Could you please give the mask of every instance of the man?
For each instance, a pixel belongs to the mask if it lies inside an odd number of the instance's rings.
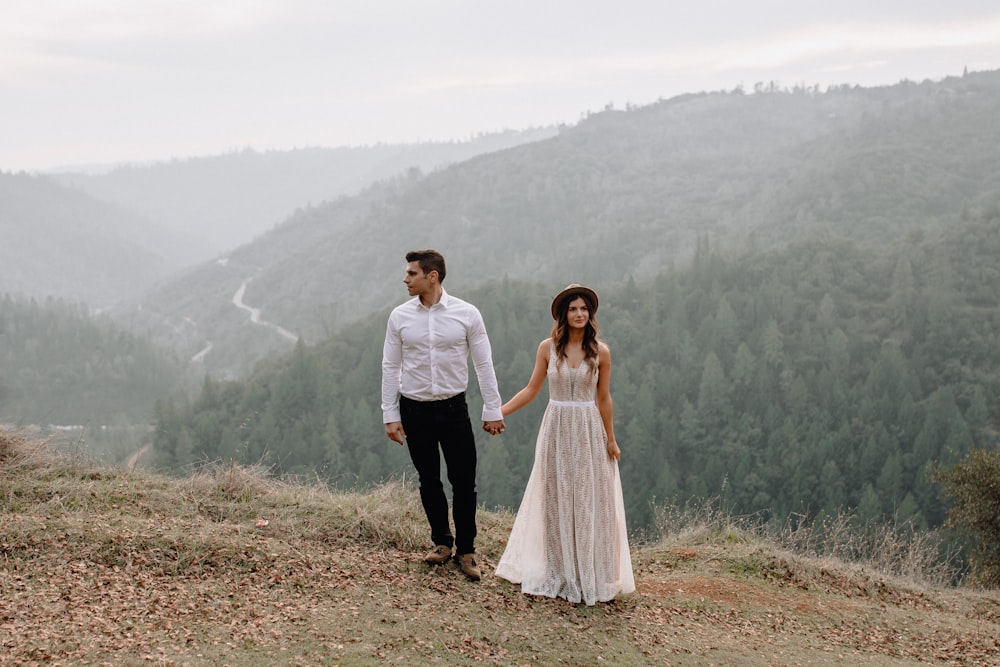
[[[424,558],[430,565],[445,564],[454,555],[464,575],[476,582],[482,576],[475,558],[474,539],[477,533],[475,517],[477,502],[475,441],[465,397],[468,380],[468,358],[471,354],[483,401],[483,429],[492,435],[504,432],[500,397],[492,361],[491,346],[480,311],[472,305],[450,295],[441,287],[447,271],[441,253],[431,249],[407,252],[404,282],[412,299],[396,307],[389,316],[384,346],[382,368],[382,408],[387,437],[407,448],[418,474],[421,500],[430,525],[434,549]],[[439,447],[444,457],[453,494],[452,503],[455,532],[452,537],[448,513],[448,504],[441,479]]]

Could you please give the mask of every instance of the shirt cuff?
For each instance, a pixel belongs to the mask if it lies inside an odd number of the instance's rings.
[[[394,409],[390,410],[383,410],[383,423],[387,424],[395,422],[401,422],[401,417],[400,412],[398,406]]]
[[[493,421],[499,421],[503,420],[502,412],[499,408],[491,409],[484,407],[482,413],[482,418],[484,422]]]

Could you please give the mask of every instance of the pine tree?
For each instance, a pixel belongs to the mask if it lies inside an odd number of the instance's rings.
[[[911,323],[914,315],[917,295],[910,256],[908,252],[902,252],[898,258],[891,278],[889,303],[892,309],[893,319],[895,326],[901,329],[907,329]]]
[[[719,359],[714,352],[709,352],[704,361],[702,376],[699,386],[697,404],[698,418],[701,425],[713,433],[717,433],[728,419],[731,412],[728,396],[729,384]]]
[[[781,367],[784,362],[784,353],[783,338],[776,321],[772,319],[767,322],[763,332],[762,345],[764,358],[769,365],[774,368]]]
[[[880,500],[871,483],[866,483],[862,492],[857,508],[857,517],[860,523],[864,524],[870,521],[881,521],[883,514]]]

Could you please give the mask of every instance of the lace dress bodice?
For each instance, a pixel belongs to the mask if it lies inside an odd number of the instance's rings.
[[[550,401],[577,403],[591,403],[595,401],[598,375],[599,371],[596,367],[590,373],[591,365],[590,361],[585,361],[575,368],[571,368],[565,360],[558,361],[554,350],[551,351],[547,375]]]

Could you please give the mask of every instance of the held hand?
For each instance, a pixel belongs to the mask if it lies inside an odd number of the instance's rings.
[[[405,444],[405,434],[401,422],[390,422],[385,425],[387,437],[396,442],[401,446]]]
[[[621,450],[617,444],[616,440],[610,439],[607,444],[607,449],[610,459],[614,461],[620,461],[621,454]]]
[[[493,435],[503,434],[505,427],[504,420],[491,421],[484,421],[483,426],[483,430]]]

